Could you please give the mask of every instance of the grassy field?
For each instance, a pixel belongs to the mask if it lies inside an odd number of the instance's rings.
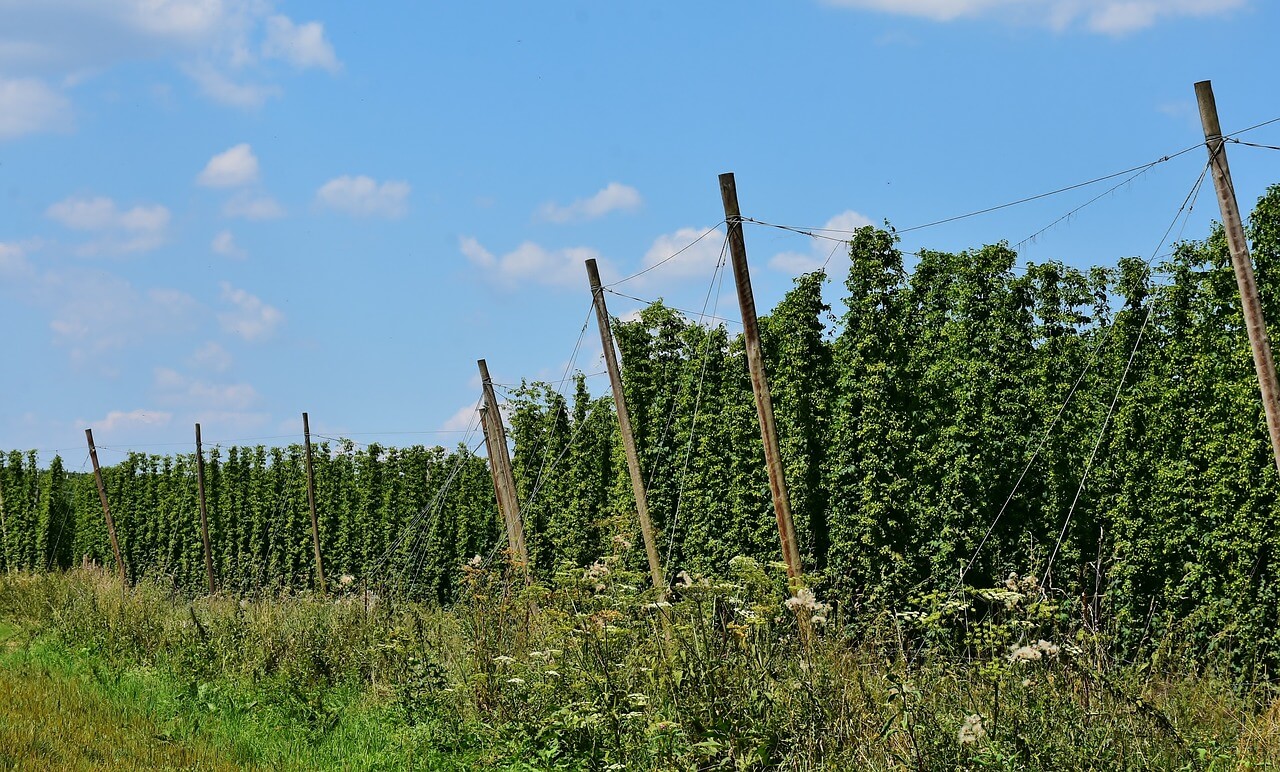
[[[1280,704],[1269,684],[1241,684],[1189,656],[1170,638],[1149,660],[1132,667],[1109,662],[1098,640],[1038,638],[1045,613],[1028,588],[1000,600],[1007,613],[969,622],[968,643],[945,643],[946,620],[930,620],[935,642],[895,621],[878,635],[868,626],[857,641],[816,598],[786,607],[765,572],[754,567],[733,583],[687,588],[671,607],[644,595],[641,578],[603,569],[548,587],[525,588],[496,573],[471,572],[467,602],[449,610],[364,600],[361,596],[240,599],[219,596],[189,600],[151,583],[122,592],[111,578],[92,571],[0,579],[0,767],[16,769],[1194,769],[1265,769],[1280,763]],[[801,635],[793,610],[820,620],[812,635]]]

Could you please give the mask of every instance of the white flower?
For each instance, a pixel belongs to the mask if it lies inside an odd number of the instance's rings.
[[[976,714],[972,714],[967,716],[958,733],[958,742],[962,745],[974,745],[986,738],[986,731],[982,724],[981,716]]]
[[[830,605],[818,601],[812,589],[802,586],[792,597],[787,599],[784,604],[788,610],[798,613],[802,608],[812,615],[825,617],[830,610]]]
[[[1030,662],[1037,661],[1043,658],[1056,659],[1061,652],[1061,647],[1040,638],[1036,643],[1019,647],[1013,650],[1008,657],[1011,662]]]
[[[494,662],[500,664],[510,664],[515,662],[515,658],[505,655],[501,655],[494,658],[493,659]]]
[[[482,558],[479,554],[475,554],[467,563],[467,565],[472,568],[478,568],[482,566],[483,562]]]
[[[344,574],[339,577],[338,582],[339,586],[347,587],[353,584],[355,580],[353,576],[349,574]]]
[[[1009,656],[1010,662],[1030,662],[1040,660],[1043,656],[1040,650],[1032,646],[1021,646],[1012,651]]]
[[[693,581],[687,571],[681,570],[677,575],[677,585],[681,587],[692,587]]]
[[[516,677],[514,677],[507,680],[507,683],[517,685],[522,685],[525,683],[523,679]]]

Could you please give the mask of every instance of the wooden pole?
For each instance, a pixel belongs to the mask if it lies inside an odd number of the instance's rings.
[[[732,172],[719,175],[719,180],[728,234],[731,259],[744,330],[745,347],[764,448],[769,481],[773,500],[783,556],[793,589],[803,582],[803,573],[785,480],[768,381],[763,361],[756,311],[748,267],[735,181]]]
[[[1251,347],[1275,463],[1280,472],[1280,388],[1277,384],[1276,368],[1255,281],[1253,267],[1232,181],[1225,148],[1226,142],[1222,136],[1211,82],[1206,80],[1194,84],[1213,178],[1242,304],[1244,319]]]
[[[647,497],[631,422],[623,388],[614,340],[610,328],[610,321],[596,261],[588,258],[585,262],[600,334],[606,367],[610,380],[621,434],[652,582],[659,591],[665,591],[665,582],[649,511]]]
[[[503,522],[509,546],[516,541],[506,502],[506,495],[498,465],[495,459],[488,415],[489,411],[487,404],[482,404],[479,410],[487,458],[498,509]]]
[[[215,581],[208,526],[206,500],[204,480],[204,461],[203,456],[200,423],[195,423],[195,429],[197,476],[201,533],[209,594],[215,593]]]
[[[126,570],[119,545],[113,519],[110,511],[91,429],[87,427],[85,431],[97,487],[104,514],[105,521],[123,589],[127,584]]]
[[[508,449],[505,429],[493,389],[486,361],[479,358],[478,365],[482,381],[485,411],[482,416],[489,421],[489,430],[486,434],[487,448],[490,454],[490,466],[495,478],[495,490],[499,492],[499,503],[507,523],[509,544],[514,560],[521,564],[527,574],[529,570],[529,561],[512,467]]]
[[[308,413],[303,412],[302,416],[303,420],[305,445],[305,458],[307,478],[307,490],[313,540],[314,554],[319,586],[321,594],[327,594],[327,586],[322,557],[318,528],[318,522],[315,498],[312,446],[310,438]]]

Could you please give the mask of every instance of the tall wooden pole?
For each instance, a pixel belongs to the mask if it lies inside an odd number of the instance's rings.
[[[321,552],[315,496],[312,448],[309,427],[309,418],[307,413],[303,412],[302,416],[303,420],[305,445],[305,459],[307,478],[307,490],[313,540],[314,554],[319,586],[321,594],[327,594],[327,586]]]
[[[585,263],[598,324],[606,367],[610,379],[620,431],[623,441],[632,487],[653,586],[661,592],[666,588],[648,506],[647,496],[630,418],[623,389],[614,341],[610,326],[610,321],[596,261],[588,258]]]
[[[485,410],[482,417],[488,421],[486,440],[491,469],[495,479],[495,490],[498,494],[500,507],[503,511],[508,530],[508,543],[514,559],[522,565],[527,573],[529,569],[529,561],[504,424],[498,407],[486,361],[479,358],[478,365],[482,381]]]
[[[1232,181],[1212,88],[1209,80],[1194,84],[1210,161],[1210,165],[1243,308],[1244,319],[1251,347],[1275,463],[1280,471],[1280,388],[1277,384],[1276,368],[1255,281],[1253,267]]]
[[[122,556],[113,519],[110,511],[91,429],[87,427],[85,431],[95,477],[96,484],[104,514],[105,521],[123,589],[127,584],[127,578],[125,565]]]
[[[204,480],[204,461],[203,456],[200,423],[195,423],[195,430],[197,476],[201,533],[209,594],[213,594],[215,590],[215,581],[208,526],[206,500]]]
[[[748,267],[735,181],[733,173],[725,173],[718,176],[727,226],[731,259],[744,330],[745,347],[764,448],[769,481],[774,505],[783,556],[791,583],[798,586],[802,581],[803,573],[785,480],[768,381],[763,361],[756,311]]]

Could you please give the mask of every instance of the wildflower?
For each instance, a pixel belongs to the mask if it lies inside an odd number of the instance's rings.
[[[646,604],[644,608],[654,610],[671,608],[672,604],[666,601],[661,600],[653,603]]]
[[[1061,648],[1057,645],[1040,638],[1036,643],[1019,647],[1013,650],[1008,657],[1011,662],[1030,662],[1037,661],[1043,658],[1056,659],[1061,652]]]
[[[687,588],[692,586],[693,580],[686,570],[682,570],[677,574],[676,581],[678,586]]]
[[[343,587],[347,587],[353,584],[355,580],[353,576],[349,574],[344,574],[339,577],[338,584]]]
[[[1031,686],[1031,679],[1028,678],[1023,680],[1021,684],[1023,688],[1027,688]]]
[[[626,696],[631,702],[637,705],[645,705],[648,703],[648,699],[646,695],[642,693],[631,693]]]
[[[613,537],[612,541],[622,549],[625,550],[629,550],[632,546],[632,542],[621,535],[617,535]]]
[[[1040,650],[1032,646],[1021,646],[1012,651],[1009,656],[1010,662],[1030,662],[1040,660],[1043,656]]]
[[[796,613],[802,609],[813,615],[825,617],[830,610],[830,605],[818,601],[812,589],[805,587],[796,591],[795,595],[785,601],[786,608]]]
[[[555,678],[560,678],[563,676],[558,671],[552,670],[547,670],[543,672],[546,675]]]
[[[507,683],[515,685],[522,685],[525,683],[523,679],[516,677],[514,677],[507,680]]]
[[[493,662],[500,664],[510,664],[515,662],[515,658],[505,655],[501,655],[493,658]]]
[[[986,731],[982,724],[981,716],[977,714],[972,714],[967,716],[958,733],[958,742],[962,745],[974,745],[986,738]]]
[[[596,561],[586,570],[585,575],[587,579],[600,579],[609,575],[612,572],[606,564],[600,561]]]
[[[472,568],[480,568],[483,563],[483,558],[479,554],[475,554],[467,563],[467,565]]]

